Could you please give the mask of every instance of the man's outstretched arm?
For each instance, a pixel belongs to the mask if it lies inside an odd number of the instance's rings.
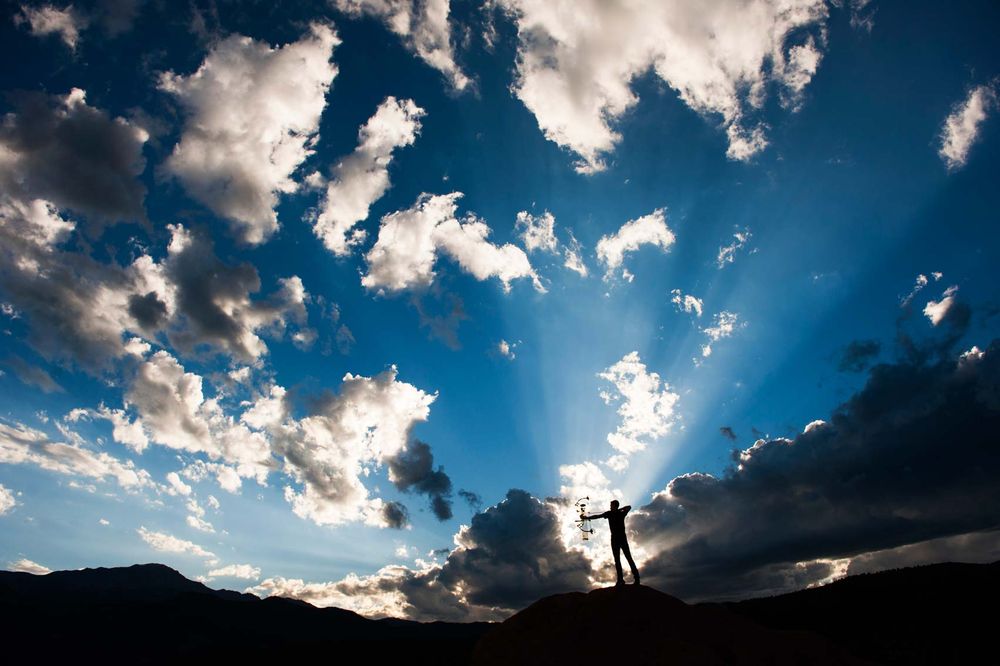
[[[588,520],[607,518],[608,516],[608,512],[604,512],[606,513],[597,514],[585,515],[584,518]]]

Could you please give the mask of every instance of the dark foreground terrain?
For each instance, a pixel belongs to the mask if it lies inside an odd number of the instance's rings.
[[[371,620],[341,609],[319,609],[303,602],[213,590],[161,564],[56,572],[43,576],[0,571],[0,618],[4,663],[101,662],[107,663],[256,662],[288,663],[303,658],[340,662],[403,660],[407,663],[548,664],[617,661],[627,664],[946,664],[999,663],[994,643],[992,602],[1000,592],[1000,562],[988,565],[944,564],[852,577],[823,587],[770,598],[727,604],[689,605],[646,586],[556,595],[541,600],[500,624],[417,623],[399,620]]]

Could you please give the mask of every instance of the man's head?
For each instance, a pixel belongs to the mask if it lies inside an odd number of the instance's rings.
[[[611,511],[612,510],[617,510],[619,507],[619,502],[616,500],[612,500],[610,504]]]

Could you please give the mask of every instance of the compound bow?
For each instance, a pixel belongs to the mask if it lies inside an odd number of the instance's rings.
[[[589,535],[594,533],[595,530],[591,527],[591,522],[587,517],[586,506],[590,499],[589,496],[578,499],[575,504],[575,505],[579,512],[579,516],[576,522],[577,527],[581,530],[583,540],[585,541],[589,540]]]

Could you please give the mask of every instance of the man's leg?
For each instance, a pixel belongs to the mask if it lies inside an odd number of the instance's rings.
[[[613,557],[617,574],[617,584],[624,584],[623,572],[620,559],[620,551],[621,545],[616,541],[612,539],[612,545]]]
[[[634,584],[639,584],[640,578],[637,568],[631,555],[629,546],[627,541],[623,541],[620,545],[621,550],[623,551],[630,566],[633,578]],[[620,563],[618,568],[619,574],[619,579],[621,579],[622,575]],[[616,554],[616,562],[620,562],[620,557],[619,559]]]

